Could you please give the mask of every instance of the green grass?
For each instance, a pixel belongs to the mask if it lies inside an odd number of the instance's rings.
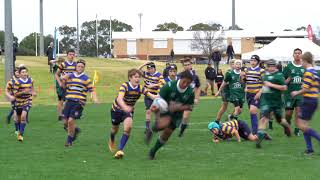
[[[147,159],[147,153],[150,148],[143,143],[144,131],[144,108],[143,103],[139,102],[136,108],[132,134],[125,149],[125,157],[121,160],[112,159],[112,154],[108,152],[107,143],[111,125],[110,118],[111,101],[114,97],[117,90],[111,87],[118,85],[118,81],[125,79],[125,75],[115,71],[109,72],[116,67],[123,68],[124,72],[128,67],[128,62],[132,66],[142,62],[107,61],[98,66],[107,74],[103,75],[111,86],[107,92],[99,91],[100,98],[106,103],[100,104],[88,104],[85,109],[83,117],[78,123],[82,130],[79,138],[72,148],[64,148],[66,136],[61,123],[57,121],[54,103],[55,103],[55,95],[40,94],[30,112],[30,124],[26,125],[25,140],[22,144],[15,139],[13,124],[5,125],[4,118],[9,110],[8,104],[0,107],[1,120],[0,125],[0,179],[113,179],[206,179],[227,179],[238,180],[255,179],[317,179],[319,175],[320,156],[318,143],[314,142],[314,147],[317,154],[311,157],[301,155],[305,147],[303,137],[293,137],[288,139],[283,135],[282,130],[276,123],[273,131],[269,132],[275,139],[271,142],[263,142],[263,149],[256,149],[253,142],[246,142],[238,143],[234,141],[215,144],[211,142],[210,134],[207,129],[207,122],[214,118],[220,105],[220,99],[207,98],[202,100],[195,108],[191,115],[191,123],[183,138],[178,138],[176,131],[168,142],[158,153],[154,162]],[[34,65],[29,72],[38,84],[49,87],[51,78],[46,77],[47,67],[43,62],[35,63],[41,59],[23,58],[20,63]],[[317,112],[312,125],[320,131],[320,125],[316,120],[320,117]],[[244,108],[241,118],[249,121],[248,109]],[[117,143],[121,136],[121,131],[117,136]],[[88,67],[92,75],[93,67]],[[98,62],[94,58],[91,62]],[[157,135],[153,139],[153,146]]]

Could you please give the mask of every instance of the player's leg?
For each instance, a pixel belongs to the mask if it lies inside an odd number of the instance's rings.
[[[258,124],[258,130],[257,135],[258,139],[256,143],[256,148],[261,148],[261,144],[263,140],[264,140],[267,135],[266,131],[265,133],[266,126],[270,118],[271,109],[270,109],[269,105],[265,104],[267,105],[262,105],[261,110],[262,117]]]
[[[68,123],[68,133],[67,140],[65,146],[66,147],[72,146],[72,144],[74,137],[75,131],[75,127],[76,127],[74,118],[70,117],[69,117],[67,121]]]
[[[258,114],[259,100],[255,100],[255,98],[254,100],[255,94],[251,93],[247,93],[246,95],[249,108],[250,115],[251,121],[252,132],[253,134],[257,134],[258,126]]]
[[[110,152],[114,153],[116,146],[115,141],[115,137],[119,129],[119,126],[122,121],[122,113],[120,112],[118,112],[111,110],[111,120],[112,126],[110,131],[110,135],[108,145]]]
[[[228,101],[224,100],[226,101],[222,101],[222,104],[217,114],[216,118],[216,122],[220,123],[220,121],[222,117],[222,116],[225,112],[227,109],[228,105]]]
[[[123,150],[129,138],[132,126],[132,119],[131,117],[127,117],[123,122],[124,129],[123,134],[120,141],[119,145],[118,150],[115,155],[114,157],[117,159],[123,158],[124,154]]]
[[[210,85],[210,80],[206,79],[206,84],[205,88],[204,92],[205,90],[205,95],[207,95],[207,91]]]
[[[21,141],[23,141],[23,137],[25,128],[27,121],[26,123],[27,111],[28,111],[27,108],[25,109],[23,109],[21,113],[19,132],[18,140]]]
[[[58,115],[58,119],[59,121],[63,120],[63,115],[62,111],[63,107],[63,102],[62,97],[58,95],[57,110]]]
[[[295,109],[295,126],[294,133],[296,136],[300,136],[300,131],[298,127],[297,128],[298,114],[299,114],[301,109],[300,108],[298,105]]]
[[[189,119],[191,111],[184,111],[183,113],[183,117],[182,122],[180,127],[180,131],[178,135],[180,137],[182,137],[184,133],[184,132],[188,126]]]
[[[214,92],[214,80],[210,80],[211,94],[212,95],[216,94]]]
[[[286,107],[285,110],[285,118],[287,122],[291,125],[291,121],[294,109],[295,108],[290,107]],[[287,103],[289,103],[288,101]]]
[[[291,135],[291,129],[290,125],[283,116],[283,112],[281,108],[282,107],[275,107],[273,108],[274,116],[275,118],[278,123],[282,126],[284,130],[284,134],[286,134],[289,138]]]
[[[234,108],[234,112],[228,116],[228,120],[236,119],[236,120],[238,119],[238,115],[240,115],[242,111],[243,102],[240,100],[235,100],[234,102],[233,100]]]
[[[145,123],[146,129],[145,134],[147,131],[151,131],[150,124],[151,120],[151,116],[152,112],[151,112],[150,108],[153,102],[153,100],[149,98],[146,95],[144,98],[144,101],[146,109],[146,119]]]
[[[171,127],[167,127],[167,128],[163,130],[161,134],[157,140],[155,144],[151,149],[149,152],[149,159],[153,160],[155,157],[156,152],[166,143],[173,132],[175,128]]]
[[[14,111],[12,107],[8,114],[6,118],[7,125],[8,124],[10,124],[11,119],[14,113]]]
[[[15,133],[18,137],[20,126],[20,121],[19,121],[16,109],[15,108],[13,117],[14,121],[15,129]]]

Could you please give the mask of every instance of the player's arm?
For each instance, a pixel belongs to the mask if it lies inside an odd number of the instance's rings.
[[[188,111],[192,111],[193,107],[193,105],[185,104],[178,103],[174,101],[170,101],[169,104],[169,111],[172,112]]]
[[[32,79],[32,85],[31,92],[32,96],[36,97],[37,95],[34,88],[34,81]]]
[[[197,75],[194,81],[195,81],[195,86],[194,91],[195,99],[194,100],[195,104],[198,104],[199,102],[201,91],[200,86],[201,86],[199,77]]]
[[[266,86],[276,89],[280,91],[286,91],[287,89],[287,85],[284,85],[274,84],[268,81],[265,81],[264,84]]]
[[[139,69],[142,73],[143,71],[144,73],[143,68],[151,62],[148,61],[146,62],[139,67]]]
[[[11,95],[10,90],[12,87],[9,82],[6,84],[6,89],[5,94],[8,100],[12,102],[13,101],[15,100],[15,97]]]
[[[288,66],[287,66],[283,69],[283,73],[285,80],[285,84],[289,85],[288,84],[290,83],[291,79],[290,74],[290,70]]]
[[[254,100],[256,100],[260,99],[260,98],[262,94],[262,89],[260,89],[258,93],[255,95]]]
[[[307,72],[306,72],[304,76],[303,81],[302,89],[298,91],[294,91],[290,94],[294,97],[300,95],[301,95],[310,91],[310,89],[312,86],[313,77],[311,73]]]
[[[60,77],[62,72],[61,67],[63,65],[60,65],[55,74],[55,78],[57,81],[60,87],[62,87],[62,83]]]
[[[125,87],[121,86],[119,92],[119,93],[116,100],[119,105],[123,111],[124,110],[126,112],[131,113],[133,109],[134,108],[128,105],[124,102],[125,91],[126,91]]]
[[[219,91],[218,89],[218,93],[217,91],[215,95],[216,97],[219,96],[223,88],[227,85],[228,85],[228,83],[224,81],[223,81],[221,85]]]
[[[58,85],[60,85],[60,87],[65,88],[66,87],[66,83],[70,77],[70,74],[66,74],[68,75],[64,75],[61,79],[60,82],[62,83]]]
[[[238,130],[234,129],[231,134],[237,139],[237,142],[241,142],[241,138],[239,134]]]
[[[87,90],[90,92],[91,98],[92,99],[94,103],[99,103],[99,102],[96,91],[96,87],[94,87],[91,81],[92,80],[89,80],[87,86]]]

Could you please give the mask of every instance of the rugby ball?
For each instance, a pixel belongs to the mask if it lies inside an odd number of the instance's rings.
[[[167,103],[163,98],[159,97],[157,98],[155,98],[153,102],[153,105],[157,106],[159,109],[160,113],[164,113],[168,111],[168,105]]]

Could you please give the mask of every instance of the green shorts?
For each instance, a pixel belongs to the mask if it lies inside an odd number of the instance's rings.
[[[294,108],[299,107],[299,106],[302,102],[302,98],[287,98],[286,96],[284,103],[285,101],[285,109],[288,110],[294,110]]]
[[[262,104],[260,106],[261,113],[263,117],[271,118],[270,117],[272,111],[274,115],[274,116],[277,121],[280,121],[282,119],[283,115],[283,109],[281,105],[279,106],[280,105]]]
[[[230,93],[228,92],[222,91],[221,94],[222,101],[226,102],[230,102],[230,98],[228,97],[230,97]]]
[[[166,116],[170,116],[171,117],[171,121],[168,127],[169,128],[173,130],[175,130],[178,126],[179,128],[182,121],[183,113],[184,112],[180,113],[181,112],[177,113],[169,113],[161,114],[160,117]]]

